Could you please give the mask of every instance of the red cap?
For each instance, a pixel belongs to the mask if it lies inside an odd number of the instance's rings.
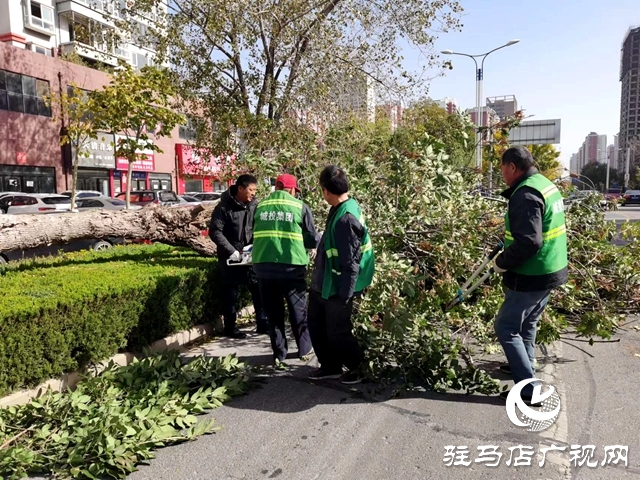
[[[297,185],[296,177],[290,174],[280,174],[276,180],[276,184],[281,183],[286,190],[292,188],[299,192],[301,192]]]

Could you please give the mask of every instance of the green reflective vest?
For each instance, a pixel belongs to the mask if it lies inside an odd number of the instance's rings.
[[[342,216],[348,213],[352,214],[362,225],[365,232],[361,242],[361,254],[360,267],[354,292],[359,292],[371,285],[375,269],[374,264],[374,254],[368,230],[366,226],[358,203],[354,199],[350,199],[340,204],[331,222],[327,226],[327,230],[324,236],[324,248],[327,260],[325,264],[325,268],[322,292],[322,298],[326,299],[338,293],[338,281],[341,274],[338,252],[335,246],[335,228],[338,221]]]
[[[557,187],[542,174],[535,174],[521,182],[514,191],[526,186],[534,189],[541,193],[545,201],[545,211],[542,222],[542,234],[543,244],[537,254],[522,265],[512,271],[524,275],[537,276],[555,273],[564,269],[568,266],[567,253],[567,241],[563,198]],[[505,239],[504,243],[505,249],[515,242],[510,228],[508,211],[505,217]]]
[[[274,192],[264,200],[259,203],[256,209],[254,219],[254,239],[252,251],[252,263],[256,264],[263,263],[276,263],[292,265],[308,265],[309,257],[303,242],[302,218],[303,202],[284,191],[279,190]]]

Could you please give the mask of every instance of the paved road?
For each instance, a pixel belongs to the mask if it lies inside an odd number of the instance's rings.
[[[314,384],[305,379],[305,373],[313,367],[292,359],[290,373],[267,372],[264,384],[212,413],[222,431],[191,443],[159,450],[156,459],[131,476],[130,480],[212,479],[425,479],[585,479],[640,478],[640,438],[638,434],[640,385],[637,380],[640,367],[640,332],[632,328],[638,321],[621,332],[622,342],[590,345],[572,340],[559,342],[538,360],[547,366],[541,376],[556,386],[561,394],[563,409],[553,428],[541,434],[530,433],[511,424],[505,412],[504,402],[495,397],[427,393],[406,395],[391,400],[372,395],[371,386],[346,387],[335,381]],[[596,446],[595,458],[602,461],[604,445],[620,444],[629,446],[629,467],[573,468],[569,463],[569,451],[574,444]],[[236,351],[251,363],[266,364],[270,359],[270,350],[266,337],[251,336],[245,341],[222,340],[196,349],[191,354],[226,354]],[[498,445],[503,455],[499,468],[491,468],[474,462],[471,466],[446,467],[443,459],[446,445],[469,446],[472,461],[478,457],[477,446]],[[567,451],[549,459],[541,468],[535,455],[532,466],[508,467],[509,449],[519,445],[532,446],[537,453],[543,445],[567,446]],[[498,356],[484,358],[484,364],[497,376]]]
[[[605,213],[605,219],[618,222],[631,221],[640,221],[640,206],[631,206],[627,207],[620,207],[615,211]]]

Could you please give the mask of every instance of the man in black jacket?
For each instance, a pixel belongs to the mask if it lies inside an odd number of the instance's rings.
[[[325,200],[332,206],[328,216],[326,230],[321,239],[315,261],[309,300],[308,322],[311,339],[320,367],[309,375],[309,379],[316,380],[339,378],[343,384],[358,384],[362,378],[359,369],[364,358],[364,353],[353,333],[353,325],[351,319],[354,297],[362,294],[363,290],[371,283],[374,266],[374,260],[367,228],[364,224],[358,204],[348,196],[349,187],[346,172],[335,166],[327,166],[320,175],[320,182]],[[343,366],[347,368],[347,373],[342,373]],[[329,243],[333,248],[327,249]]]
[[[522,388],[522,400],[530,403],[535,383],[534,352],[537,324],[545,309],[553,289],[567,282],[568,276],[567,245],[563,198],[556,186],[534,168],[534,160],[530,152],[523,146],[509,148],[503,155],[501,168],[503,177],[509,188],[501,194],[509,200],[508,211],[505,217],[505,249],[494,261],[493,270],[502,274],[505,298],[495,322],[495,331],[510,365],[502,370],[510,372],[516,384],[527,379],[529,383]],[[500,395],[506,399],[508,391]]]
[[[212,240],[216,245],[220,268],[222,285],[221,294],[221,303],[224,320],[224,334],[229,337],[241,339],[247,336],[236,327],[237,315],[237,307],[240,285],[246,285],[251,293],[257,322],[257,333],[268,334],[268,324],[263,308],[257,282],[250,265],[246,266],[227,266],[227,260],[239,261],[244,247],[253,243],[253,218],[257,203],[255,199],[257,187],[257,179],[250,175],[241,175],[237,180],[235,185],[222,194],[220,201],[213,212],[209,229],[209,234]]]

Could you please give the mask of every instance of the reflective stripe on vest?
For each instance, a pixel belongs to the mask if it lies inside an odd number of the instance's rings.
[[[513,270],[515,273],[534,276],[551,274],[562,270],[568,265],[567,254],[566,235],[567,231],[565,222],[563,198],[557,187],[541,174],[535,174],[523,181],[514,191],[526,186],[540,192],[545,201],[545,210],[542,221],[543,227],[542,235],[543,245],[534,257],[530,259],[521,266]],[[505,248],[509,247],[514,241],[513,234],[510,229],[509,212],[505,216]]]

